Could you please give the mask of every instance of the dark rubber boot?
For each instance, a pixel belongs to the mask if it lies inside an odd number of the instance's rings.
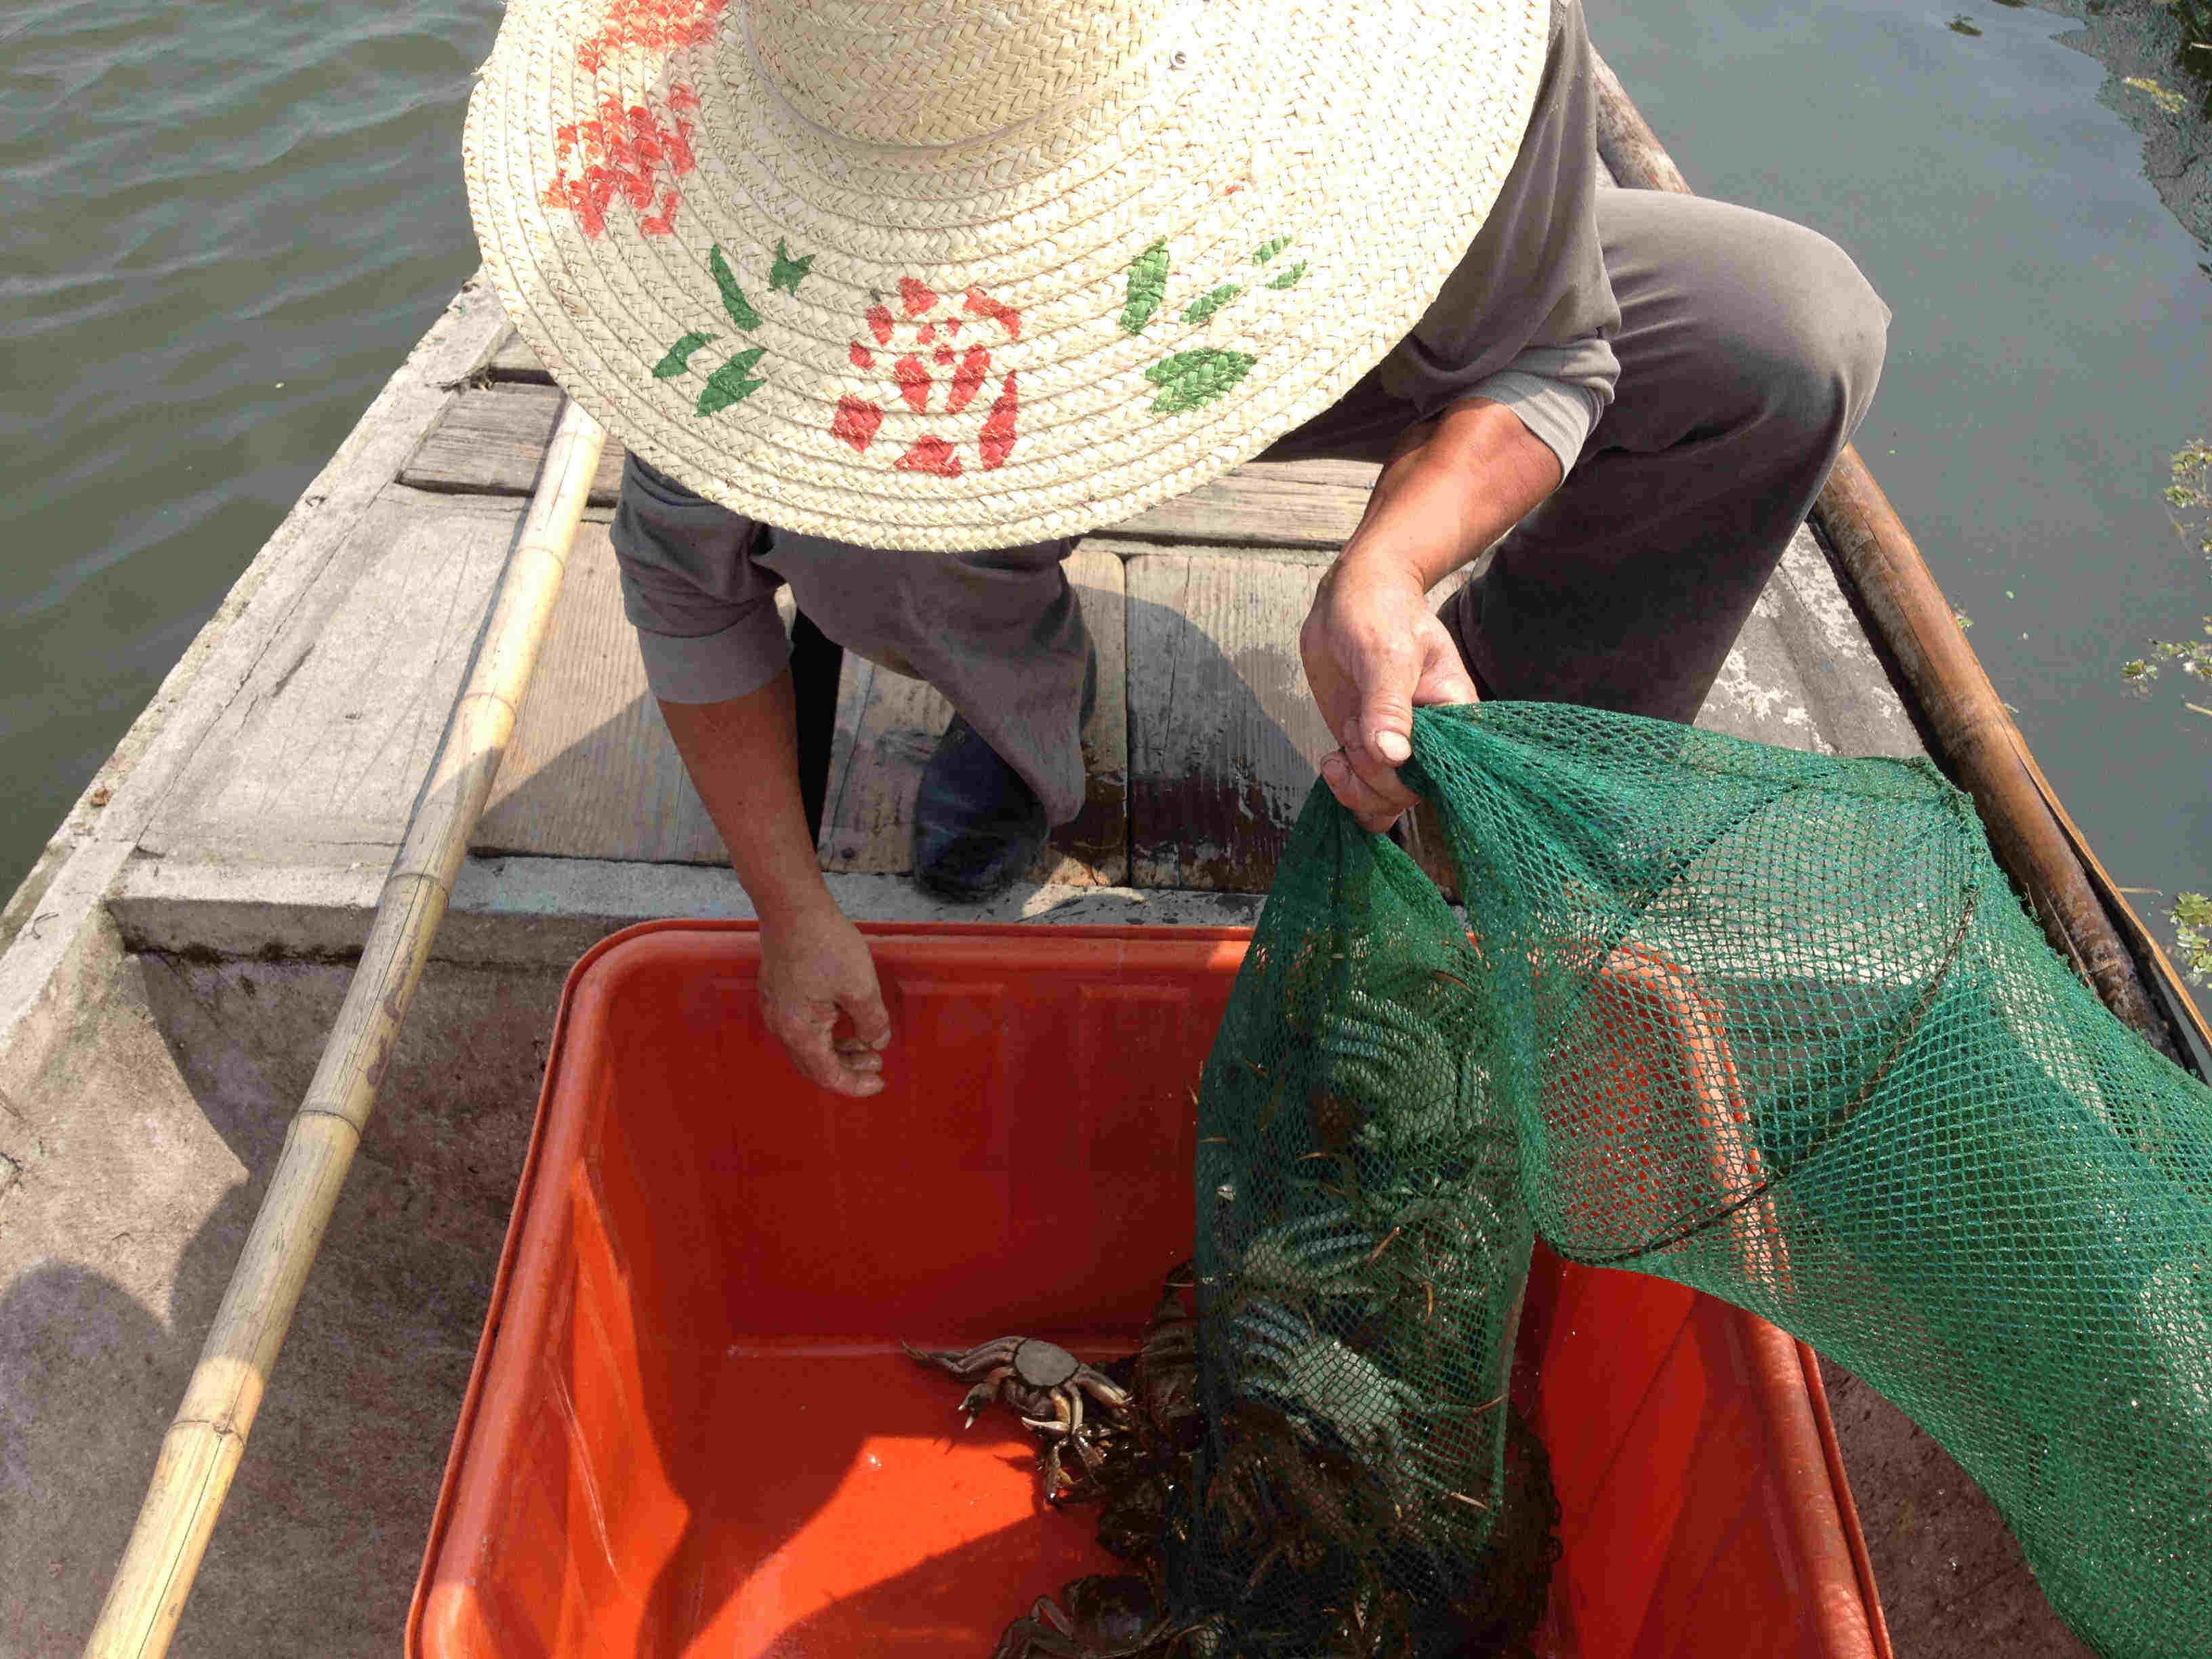
[[[965,720],[956,714],[927,763],[918,791],[915,814],[914,866],[916,883],[934,896],[959,902],[979,902],[998,896],[1030,871],[1050,832],[1043,805],[1022,776],[998,756]]]
[[[915,883],[934,896],[957,902],[981,902],[996,896],[1027,875],[1042,853],[1050,829],[1042,801],[1026,781],[957,713],[927,763],[917,793],[914,823],[913,866]],[[1096,654],[1088,665],[1080,719],[1086,725],[1096,697]]]

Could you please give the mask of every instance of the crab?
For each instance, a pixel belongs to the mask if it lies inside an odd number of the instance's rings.
[[[1486,1514],[1488,1502],[1457,1490],[1449,1477],[1453,1462],[1437,1440],[1437,1413],[1419,1391],[1375,1359],[1278,1304],[1255,1301],[1233,1315],[1231,1336],[1237,1349],[1237,1391],[1242,1398],[1281,1414],[1310,1446],[1340,1449],[1385,1482],[1409,1481],[1437,1496],[1449,1497]]]
[[[1184,1295],[1197,1285],[1194,1264],[1188,1260],[1170,1271],[1147,1327],[1133,1369],[1133,1388],[1145,1425],[1158,1443],[1161,1455],[1193,1450],[1203,1433],[1204,1421],[1199,1395],[1198,1324]]]
[[[1096,1470],[1101,1457],[1094,1441],[1096,1425],[1085,1426],[1085,1395],[1106,1411],[1110,1427],[1121,1427],[1130,1405],[1130,1395],[1103,1372],[1083,1362],[1058,1345],[1036,1338],[1006,1336],[965,1351],[920,1351],[902,1344],[910,1358],[935,1365],[965,1381],[981,1376],[959,1405],[968,1427],[994,1399],[1003,1400],[1026,1427],[1046,1439],[1041,1459],[1046,1501],[1057,1504],[1063,1493],[1062,1452],[1072,1446],[1087,1470]]]
[[[1171,1624],[1146,1580],[1139,1577],[1092,1575],[1073,1580],[1062,1588],[1059,1599],[1039,1597],[1028,1614],[1010,1623],[994,1651],[993,1659],[1137,1659],[1160,1652],[1162,1641],[1170,1634]]]

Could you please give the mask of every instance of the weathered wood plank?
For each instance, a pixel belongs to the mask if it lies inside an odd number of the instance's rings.
[[[511,384],[473,388],[461,393],[400,469],[398,482],[427,490],[467,495],[526,495],[533,487],[561,405],[562,393],[550,385]],[[589,496],[592,506],[611,506],[618,489],[624,449],[610,438]]]
[[[1809,530],[1801,526],[1744,627],[1698,718],[1698,726],[1772,744],[1820,752],[1906,757],[1923,752],[1909,717],[1891,686]]]
[[[1112,531],[1087,545],[1085,556],[1102,560],[1110,552],[1148,567],[1147,581],[1188,581],[1193,561],[1250,573],[1280,599],[1276,613],[1249,619],[1234,649],[1276,654],[1294,671],[1294,628],[1322,559],[1355,523],[1375,469],[1352,462],[1255,464]],[[1733,653],[1705,712],[1704,723],[1769,740],[1850,751],[1911,752],[1913,737],[1814,550],[1795,546]],[[1303,764],[1328,745],[1264,744],[1266,765],[1224,750],[1172,785],[1163,769],[1146,786],[1154,817],[1131,831],[1127,793],[1092,803],[1060,842],[1079,879],[1120,879],[1128,873],[1115,850],[1120,841],[1156,843],[1135,865],[1133,878],[1146,884],[1180,882],[1182,870],[1200,886],[1264,883],[1311,774]],[[828,869],[890,874],[906,870],[913,783],[949,711],[933,691],[855,664],[848,666],[844,738],[822,845]],[[428,488],[519,491],[527,487],[558,400],[550,388],[513,384],[465,393],[408,465],[406,480]],[[720,860],[720,849],[694,808],[657,795],[634,841],[617,852],[605,822],[586,838],[599,856]],[[568,826],[512,849],[577,853],[578,815],[603,798],[583,795],[562,812]],[[1187,787],[1211,802],[1184,838],[1161,790]],[[1302,687],[1276,711],[1279,729],[1321,733]],[[637,720],[603,707],[598,717],[626,741],[644,741]],[[1431,835],[1415,835],[1415,851],[1436,874],[1446,874]],[[1193,538],[1187,549],[1155,551],[1153,538],[1180,527]],[[597,494],[611,500],[617,477],[603,471]],[[1248,558],[1237,543],[1268,543],[1271,551]],[[503,835],[520,834],[512,814],[494,819]],[[1152,736],[1172,749],[1184,740],[1165,728]],[[1251,705],[1254,685],[1220,701]],[[1239,580],[1217,571],[1199,584]]]
[[[830,872],[897,874],[911,870],[912,811],[921,770],[951,714],[951,704],[931,686],[848,656],[840,700],[840,716],[822,836],[823,866]],[[1066,564],[1099,658],[1098,694],[1085,741],[1090,790],[1079,818],[1056,833],[1030,878],[1043,884],[1116,885],[1126,880],[1127,763],[1123,567],[1118,557],[1085,545]]]
[[[530,854],[629,861],[720,864],[727,858],[722,842],[687,775],[647,685],[635,635],[622,610],[616,561],[604,526],[586,525],[580,529],[547,640],[471,850],[483,854]]]
[[[1115,537],[1156,542],[1260,544],[1337,550],[1351,537],[1365,509],[1375,468],[1354,462],[1252,462],[1111,528]]]
[[[1256,543],[1334,550],[1348,538],[1364,511],[1375,469],[1360,462],[1324,461],[1255,462],[1136,517],[1111,533],[1142,541]],[[404,463],[399,481],[425,490],[466,494],[524,495],[532,488],[558,410],[560,393],[550,385],[514,381],[474,388],[464,392]],[[592,504],[611,506],[618,489],[623,451],[611,440],[592,490]]]
[[[1815,704],[1817,720],[1825,737],[1839,754],[1908,758],[1926,752],[1911,718],[1809,527],[1801,526],[1787,549],[1766,596],[1777,603],[1784,632]]]
[[[594,858],[625,861],[720,864],[727,856],[648,694],[632,633],[621,609],[616,564],[603,526],[582,531],[550,636],[474,848],[479,853]],[[921,768],[951,711],[931,687],[848,659],[822,842],[826,870],[902,874],[908,867],[911,800]],[[1126,876],[1126,758],[1121,565],[1113,556],[1079,550],[1069,568],[1101,655],[1101,697],[1088,735],[1091,787],[1083,814],[1060,832],[1035,878],[1060,884],[1116,884]]]
[[[841,691],[837,737],[833,750],[820,842],[823,870],[841,873],[902,874],[909,871],[912,810],[920,774],[951,714],[950,703],[927,683],[899,675],[848,653]]]
[[[270,862],[329,862],[335,854],[382,860],[398,843],[470,662],[483,612],[516,530],[520,509],[403,496],[374,505],[278,629],[152,818],[140,841],[144,850],[164,854],[251,857]]]
[[[1111,553],[1086,544],[1079,547],[1067,562],[1067,574],[1077,592],[1098,661],[1098,683],[1093,713],[1083,736],[1088,784],[1085,803],[1076,819],[1056,834],[1042,881],[1120,885],[1127,881],[1128,866],[1127,793],[1128,773],[1127,690],[1127,682],[1126,576],[1121,560]]]
[[[1297,655],[1295,633],[1322,571],[1312,563],[1271,559],[1229,560],[1164,550],[1128,562],[1131,878],[1135,885],[1257,891],[1270,885],[1292,821],[1313,781],[1317,759],[1334,745],[1309,693]]]
[[[1747,618],[1696,718],[1697,726],[1747,739],[1820,753],[1836,753],[1835,745],[1820,729],[1811,696],[1781,624],[1779,596],[1771,582]]]
[[[477,372],[479,379],[494,382],[516,382],[542,385],[552,385],[551,378],[535,353],[510,326],[482,362]]]

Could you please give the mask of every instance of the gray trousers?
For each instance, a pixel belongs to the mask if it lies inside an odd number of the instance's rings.
[[[1579,702],[1686,722],[1698,709],[1749,611],[1874,395],[1891,313],[1841,249],[1814,231],[1719,201],[1652,192],[1605,191],[1596,211],[1607,272],[1620,308],[1618,390],[1562,485],[1500,542],[1485,570],[1448,602],[1443,617],[1480,684],[1499,697]],[[697,497],[633,459],[612,528],[625,599],[655,694],[672,702],[715,702],[755,690],[780,671],[788,654],[774,591],[787,581],[800,610],[846,649],[933,684],[1037,791],[1054,823],[1073,818],[1085,793],[1078,720],[1089,642],[1062,565],[1072,538],[988,553],[886,552],[767,529]],[[1336,405],[1274,444],[1267,459],[1331,457],[1379,461],[1425,412],[1384,395],[1370,375]]]

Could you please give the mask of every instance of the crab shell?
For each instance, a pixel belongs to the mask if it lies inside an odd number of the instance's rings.
[[[1002,1383],[1003,1397],[1026,1419],[1050,1418],[1055,1415],[1055,1403],[1064,1391],[1072,1388],[1083,1365],[1072,1353],[1054,1344],[1035,1338],[1023,1340],[1011,1357],[1012,1373]]]

